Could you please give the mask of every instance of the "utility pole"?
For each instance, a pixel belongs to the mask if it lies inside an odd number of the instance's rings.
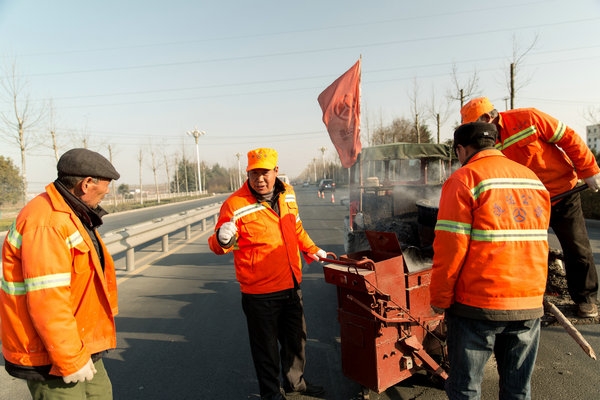
[[[239,152],[235,154],[235,155],[237,159],[238,165],[238,188],[240,188],[242,184],[241,175],[241,168],[240,159],[241,155]]]
[[[515,64],[511,62],[510,67],[510,110],[514,109],[515,88],[514,88],[515,68]]]
[[[197,181],[199,194],[203,193],[202,192],[202,181],[200,169],[199,145],[198,141],[199,137],[205,135],[205,131],[199,131],[195,127],[193,131],[189,131],[186,133],[190,136],[194,137],[196,146],[197,170],[197,177],[198,177]]]
[[[115,180],[112,180],[111,183],[113,202],[113,203],[116,208],[117,202],[117,194],[115,188]],[[113,157],[112,148],[110,144],[108,146],[109,156],[109,160],[111,163],[112,165],[113,161]]]
[[[324,154],[327,149],[324,146],[319,149],[322,153],[322,157],[323,171],[323,177],[325,180],[326,176],[326,170]]]

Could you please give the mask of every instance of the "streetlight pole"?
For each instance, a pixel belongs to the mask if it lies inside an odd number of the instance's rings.
[[[328,150],[324,146],[319,149],[322,153],[323,172],[323,177],[325,180],[326,176],[326,171],[324,155],[325,151]]]
[[[197,166],[198,186],[198,190],[201,195],[202,192],[202,182],[200,170],[199,146],[198,140],[200,136],[202,136],[206,133],[203,131],[199,131],[195,127],[193,131],[189,131],[186,133],[190,136],[194,137],[196,146]]]
[[[241,170],[240,159],[241,155],[239,152],[234,155],[237,157],[238,167],[238,188],[240,188],[242,184],[241,175]]]

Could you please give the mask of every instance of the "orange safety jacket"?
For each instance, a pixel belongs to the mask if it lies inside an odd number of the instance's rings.
[[[547,238],[550,214],[549,193],[532,171],[510,160],[494,149],[486,149],[475,154],[465,165],[454,172],[442,187],[437,223],[435,228],[434,253],[430,290],[431,305],[447,310],[454,302],[473,307],[494,310],[522,310],[541,309],[546,285],[548,248]]]
[[[593,155],[587,145],[578,134],[565,124],[549,115],[533,108],[522,108],[499,112],[498,126],[499,130],[499,142],[495,147],[502,151],[508,158],[528,167],[539,177],[549,191],[551,197],[565,192],[573,188],[579,179],[584,179],[600,173],[600,170]]]
[[[279,195],[278,200],[279,214],[266,203],[259,203],[250,190],[247,182],[230,196],[222,205],[214,233],[208,239],[209,248],[216,254],[221,255],[233,251],[236,277],[240,285],[241,292],[248,294],[264,294],[294,288],[294,278],[298,284],[302,281],[302,263],[300,252],[314,254],[319,250],[303,227],[299,214],[295,194],[292,186],[282,183],[285,188]],[[232,247],[222,247],[217,238],[217,233],[221,225],[229,221],[235,222],[237,229],[237,241]]]
[[[0,310],[3,356],[11,363],[25,367],[51,365],[50,375],[65,376],[76,372],[84,367],[92,354],[116,347],[116,334],[114,318],[118,311],[116,274],[113,261],[99,235],[98,241],[105,256],[104,272],[92,240],[80,220],[68,205],[53,184],[48,184],[45,192],[37,196],[23,208],[7,234],[2,250],[3,272],[0,294]]]

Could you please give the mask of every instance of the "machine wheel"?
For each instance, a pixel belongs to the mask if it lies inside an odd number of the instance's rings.
[[[429,374],[429,378],[431,382],[437,389],[444,390],[445,388],[445,382],[447,381],[438,375],[434,374]]]
[[[363,400],[369,400],[370,393],[370,389],[365,387],[362,387],[361,394],[362,397],[360,398]]]

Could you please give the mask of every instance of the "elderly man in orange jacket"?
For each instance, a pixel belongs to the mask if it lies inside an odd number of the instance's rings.
[[[121,177],[109,161],[98,153],[85,149],[72,149],[63,154],[57,164],[58,178],[46,187],[46,191],[33,199],[23,208],[7,234],[2,251],[3,273],[0,295],[0,312],[2,339],[2,350],[5,360],[5,368],[10,375],[27,380],[27,384],[34,400],[71,399],[112,400],[112,386],[101,359],[106,350],[116,348],[116,334],[114,318],[118,311],[116,274],[113,261],[96,229],[102,224],[101,217],[107,213],[98,205],[109,191],[110,181]]]
[[[459,126],[454,133],[454,148],[462,167],[455,171],[443,185],[435,230],[434,253],[430,289],[430,300],[433,310],[438,313],[446,313],[448,350],[450,369],[446,390],[450,400],[480,399],[484,367],[491,355],[495,355],[499,377],[499,399],[531,399],[530,380],[533,372],[540,336],[540,317],[544,315],[543,300],[546,285],[548,246],[547,239],[550,214],[550,200],[548,191],[532,171],[509,159],[493,147],[497,134],[494,124],[475,122]]]
[[[583,179],[592,191],[597,192],[600,188],[600,169],[593,155],[583,140],[571,128],[555,118],[534,108],[522,108],[499,112],[486,97],[473,98],[461,108],[462,123],[477,121],[489,122],[495,124],[500,134],[496,146],[509,158],[531,169],[540,179],[553,197],[574,188],[579,179]],[[578,315],[584,319],[598,316],[597,300],[598,284],[598,277],[583,215],[579,193],[574,193],[552,203],[550,226],[557,237],[563,250],[568,289],[571,297],[578,307]]]
[[[286,395],[304,395],[315,396],[324,393],[323,387],[310,384],[304,379],[306,332],[301,289],[302,275],[301,269],[302,265],[301,252],[310,261],[326,257],[326,252],[315,245],[303,227],[293,187],[278,179],[277,151],[269,148],[260,148],[248,152],[247,181],[225,201],[221,208],[214,234],[208,240],[210,249],[217,255],[233,252],[236,275],[242,294],[242,305],[247,321],[251,350],[262,399],[284,400]],[[282,388],[279,380],[280,364],[284,382]]]

